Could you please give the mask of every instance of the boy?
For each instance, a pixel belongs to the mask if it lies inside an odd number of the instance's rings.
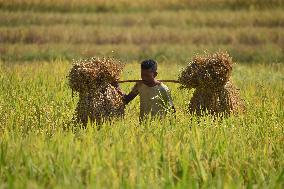
[[[136,83],[131,92],[127,95],[123,93],[125,105],[132,101],[138,94],[140,97],[140,122],[144,119],[149,115],[152,117],[156,116],[163,117],[171,108],[175,113],[175,110],[170,94],[168,87],[156,79],[157,73],[157,64],[154,60],[150,59],[148,60],[144,60],[141,64],[141,75],[142,81]]]

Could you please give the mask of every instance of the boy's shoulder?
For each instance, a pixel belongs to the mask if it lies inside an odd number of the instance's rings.
[[[139,81],[135,83],[134,88],[140,88],[143,84],[143,82]]]
[[[166,90],[167,91],[169,91],[169,87],[168,89],[167,85],[165,85],[165,84],[161,82],[160,85],[160,87]]]
[[[154,87],[150,87],[145,84],[142,82],[136,82],[136,83],[133,88],[133,90],[138,91],[143,90],[148,88],[151,89],[157,89],[161,90],[161,89],[167,92],[169,92],[169,88],[165,84],[161,82],[157,85]]]
[[[141,88],[143,83],[139,81],[137,82],[136,82],[132,89],[132,91],[137,92],[139,92],[140,88]]]

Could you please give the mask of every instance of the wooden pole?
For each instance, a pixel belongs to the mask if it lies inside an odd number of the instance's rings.
[[[118,83],[122,83],[135,82],[140,82],[143,80],[124,80],[122,81],[118,81]],[[179,81],[177,80],[158,80],[161,82],[168,82],[175,83],[179,83]]]

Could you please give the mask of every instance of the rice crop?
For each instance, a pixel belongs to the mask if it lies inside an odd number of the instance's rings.
[[[196,113],[198,116],[206,112],[206,111],[211,114],[226,114],[242,112],[244,111],[244,107],[242,99],[241,99],[237,88],[233,84],[230,80],[231,72],[232,74],[233,63],[232,59],[228,53],[224,52],[217,52],[213,54],[198,55],[194,57],[192,61],[184,68],[180,74],[178,79],[182,86],[182,87],[190,89],[193,88],[195,89],[193,96],[190,100],[188,109],[190,113]]]
[[[69,84],[72,90],[77,91],[81,93],[89,93],[93,91],[96,91],[101,88],[105,88],[109,84],[113,82],[118,81],[124,66],[121,62],[117,61],[112,58],[102,58],[94,57],[89,59],[81,60],[74,61],[74,63],[69,74]]]
[[[260,1],[252,0],[214,0],[210,1],[200,0],[195,1],[177,0],[139,1],[121,0],[84,0],[80,1],[54,0],[0,0],[0,139],[0,188],[164,188],[203,188],[260,188],[271,189],[284,188],[284,48],[284,15],[283,6],[272,6],[283,4],[283,0]],[[209,92],[216,104],[229,102],[235,104],[240,102],[240,95],[245,101],[245,114],[225,116],[220,119],[209,114],[198,116],[187,112],[189,99],[201,98],[195,101],[205,104],[204,113],[211,105],[199,95],[200,85],[191,86],[192,81],[185,79],[187,89],[181,91],[177,83],[166,83],[171,92],[171,96],[176,109],[176,116],[167,116],[163,119],[139,121],[139,101],[137,97],[125,107],[123,119],[114,119],[119,106],[113,105],[107,94],[120,100],[119,92],[110,83],[115,79],[109,79],[103,84],[96,84],[97,71],[89,75],[90,69],[84,69],[86,73],[71,66],[70,61],[80,57],[109,56],[126,63],[121,75],[117,74],[120,80],[140,79],[140,62],[144,59],[153,58],[159,62],[157,79],[177,79],[182,67],[189,68],[184,65],[186,59],[197,53],[202,53],[205,49],[212,53],[217,49],[226,50],[237,64],[233,64],[230,78],[221,82],[221,91],[214,96],[214,87],[206,87],[201,93]],[[84,78],[72,87],[76,95],[71,95],[70,80],[66,76],[72,71]],[[123,92],[130,92],[135,83],[125,83],[120,85]],[[69,122],[73,118],[79,122],[85,122],[86,128],[75,122]],[[92,118],[95,123],[99,118],[101,125],[90,124]],[[79,64],[76,68],[81,68],[83,60],[73,61]],[[104,106],[113,108],[107,112],[105,108],[100,110]],[[225,99],[226,95],[238,97]],[[221,93],[223,102],[218,98]],[[109,118],[100,114],[109,114]],[[85,65],[93,61],[89,59]],[[265,5],[265,9],[258,8]]]
[[[146,121],[139,124],[139,98],[127,105],[123,119],[113,119],[110,125],[107,120],[99,128],[88,123],[87,129],[82,129],[76,124],[69,124],[76,108],[80,93],[72,98],[70,88],[65,77],[70,70],[70,62],[65,60],[52,62],[37,62],[25,64],[9,64],[3,63],[0,67],[0,137],[0,188],[250,188],[283,188],[284,148],[283,144],[284,138],[284,105],[283,64],[236,64],[232,73],[232,79],[241,89],[241,95],[246,101],[246,116],[232,116],[214,120],[210,115],[199,117],[187,114],[184,106],[186,100],[195,91],[191,90],[180,91],[177,84],[168,83],[176,110],[176,119],[167,116],[162,120]],[[170,64],[159,61],[159,77],[164,79],[177,78],[179,70],[182,66],[174,62]],[[139,62],[127,63],[120,80],[139,78],[140,70]],[[126,83],[120,86],[127,93],[133,87],[133,83]]]
[[[101,123],[104,119],[108,119],[112,117],[118,116],[122,116],[124,112],[124,104],[122,98],[122,94],[114,87],[110,84],[119,80],[124,65],[121,63],[111,58],[98,58],[94,57],[89,59],[75,61],[70,71],[69,76],[69,85],[72,90],[79,92],[79,99],[75,113],[75,120],[82,123],[86,126],[89,118],[91,122]]]

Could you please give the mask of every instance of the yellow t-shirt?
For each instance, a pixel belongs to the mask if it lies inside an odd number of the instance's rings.
[[[140,118],[144,119],[146,115],[151,115],[151,117],[156,116],[164,116],[168,109],[173,106],[173,102],[168,87],[162,83],[153,87],[150,87],[141,82],[139,82],[133,87],[132,91],[139,95],[140,97]]]

